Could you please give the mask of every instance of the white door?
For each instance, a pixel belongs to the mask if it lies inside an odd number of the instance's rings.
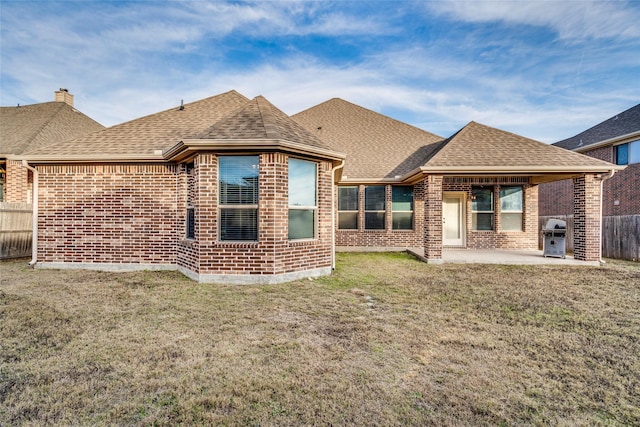
[[[464,246],[464,238],[465,232],[464,209],[465,193],[443,193],[443,246]]]

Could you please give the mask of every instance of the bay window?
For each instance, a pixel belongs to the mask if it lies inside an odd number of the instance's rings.
[[[219,156],[219,235],[221,241],[258,241],[258,186],[259,156]]]
[[[317,164],[314,162],[290,158],[288,164],[288,198],[289,202],[288,217],[288,237],[290,240],[299,239],[310,239],[315,237],[317,204]]]

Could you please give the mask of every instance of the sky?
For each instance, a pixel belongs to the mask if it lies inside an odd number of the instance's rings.
[[[549,143],[567,138],[640,103],[640,1],[523,0],[423,1],[148,1],[0,1],[0,106],[11,106],[53,101],[54,91],[66,87],[75,97],[75,108],[107,127],[194,101],[234,89],[251,99],[260,94],[290,116],[336,96],[447,138],[471,120]]]

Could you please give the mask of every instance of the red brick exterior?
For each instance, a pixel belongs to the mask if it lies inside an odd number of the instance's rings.
[[[232,275],[277,275],[331,268],[332,260],[331,209],[331,193],[333,186],[330,162],[318,162],[318,202],[317,239],[288,241],[288,156],[280,153],[260,154],[259,175],[258,242],[223,242],[218,239],[217,203],[218,197],[218,174],[217,157],[212,154],[201,154],[195,158],[193,177],[187,177],[185,167],[181,171],[180,185],[182,197],[180,202],[185,212],[188,204],[195,208],[195,240],[186,239],[184,225],[180,229],[180,240],[178,244],[178,265],[201,276],[206,280],[207,276]]]
[[[32,198],[31,192],[32,184],[32,174],[27,168],[23,167],[21,161],[13,160],[6,160],[6,171],[3,192],[4,192],[3,199],[5,202],[20,203],[32,203]]]
[[[575,259],[586,261],[599,261],[601,253],[600,230],[601,225],[600,210],[601,206],[600,199],[600,181],[595,174],[586,174],[582,177],[574,179],[574,255]]]
[[[336,210],[336,236],[335,240],[338,247],[394,248],[404,249],[409,248],[421,248],[424,243],[425,198],[423,181],[413,186],[414,195],[413,230],[392,230],[392,185],[386,185],[386,207],[385,218],[386,226],[384,230],[366,230],[364,216],[364,185],[359,185],[359,195],[358,230],[344,230],[338,229],[338,214]],[[336,187],[336,201],[338,196]]]
[[[537,249],[538,243],[538,186],[529,184],[527,177],[465,177],[457,178],[445,178],[442,191],[461,191],[467,193],[466,216],[466,248],[471,249]],[[502,230],[501,222],[500,185],[518,185],[523,187],[523,231],[510,231]],[[480,231],[471,229],[472,219],[472,202],[471,198],[472,186],[493,186],[494,198],[494,231]]]
[[[443,248],[442,235],[443,230],[442,221],[442,203],[443,177],[440,175],[430,175],[425,178],[425,190],[426,196],[424,246],[424,255],[427,260],[442,260],[442,246]]]
[[[177,231],[182,226],[175,196],[177,167],[172,165],[146,164],[118,164],[114,165],[54,165],[38,166],[39,179],[38,232],[38,261],[46,263],[103,263],[126,264],[175,264],[176,258]]]
[[[633,164],[627,166],[624,170],[616,172],[612,178],[605,181],[603,185],[603,216],[634,215],[640,214],[640,164]],[[572,179],[568,179],[540,185],[540,193],[539,210],[541,216],[562,215],[573,215],[573,183]],[[610,162],[614,162],[614,146],[607,146],[583,152],[586,155]]]
[[[194,166],[161,164],[95,165],[39,165],[38,262],[44,264],[78,266],[103,264],[127,269],[133,265],[173,267],[200,281],[246,282],[246,276],[256,275],[256,282],[278,281],[260,277],[292,274],[317,275],[330,272],[332,262],[331,195],[333,184],[331,161],[318,161],[317,239],[288,241],[288,155],[280,153],[260,154],[258,221],[258,242],[219,242],[218,237],[217,205],[218,195],[218,162],[215,154],[200,154],[194,160]],[[186,239],[186,212],[188,205],[195,209],[195,239]]]
[[[441,259],[443,246],[442,239],[442,204],[443,192],[466,192],[465,220],[466,224],[465,247],[471,249],[536,249],[538,244],[538,186],[529,184],[528,177],[445,177],[438,175],[431,175],[414,185],[414,230],[391,230],[391,185],[387,185],[386,230],[364,230],[364,185],[359,185],[359,195],[358,230],[340,230],[336,228],[336,246],[341,247],[353,247],[374,249],[379,248],[424,248],[426,258],[433,260]],[[501,185],[519,185],[523,187],[524,196],[523,231],[506,231],[501,229],[500,201],[499,197]],[[492,186],[494,191],[494,205],[495,226],[493,231],[476,231],[471,229],[472,220],[471,197],[472,187],[477,185]]]

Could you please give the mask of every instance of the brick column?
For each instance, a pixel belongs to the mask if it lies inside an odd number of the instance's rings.
[[[440,175],[429,175],[424,179],[425,195],[424,254],[425,258],[430,262],[438,263],[442,261],[442,189],[443,177]]]
[[[585,174],[584,176],[574,179],[574,258],[578,260],[589,261],[597,261],[600,259],[601,249],[600,233],[601,221],[600,211],[601,205],[601,192],[600,181],[595,174]]]

